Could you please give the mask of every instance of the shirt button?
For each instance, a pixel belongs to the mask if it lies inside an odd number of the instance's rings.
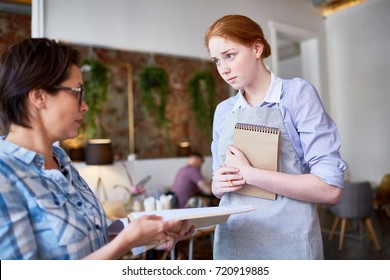
[[[101,225],[96,224],[95,227],[98,231],[101,227],[99,226]]]
[[[76,204],[80,207],[80,205],[81,207],[83,203],[80,201]]]

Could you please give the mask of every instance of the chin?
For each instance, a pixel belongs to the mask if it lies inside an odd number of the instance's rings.
[[[239,90],[243,88],[235,84],[230,84],[230,86],[235,90]]]
[[[74,133],[69,133],[68,135],[64,136],[64,139],[62,140],[68,140],[76,138],[78,135],[78,133],[76,132]]]

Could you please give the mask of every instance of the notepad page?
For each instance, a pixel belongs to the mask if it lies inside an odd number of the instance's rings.
[[[280,133],[279,129],[273,128],[269,128],[248,124],[237,124],[234,133],[234,144],[247,158],[251,166],[262,169],[273,171],[278,171],[279,145],[279,139]],[[247,185],[242,189],[237,192],[242,194],[264,198],[275,200],[276,199],[276,195],[272,193],[251,185]]]

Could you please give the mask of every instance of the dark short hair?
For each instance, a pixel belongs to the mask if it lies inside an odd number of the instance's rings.
[[[202,162],[204,162],[204,158],[202,154],[198,152],[194,151],[190,153],[189,156],[190,157],[199,157],[197,158],[201,159]]]
[[[54,95],[58,92],[48,90],[52,87],[60,84],[69,77],[71,66],[80,64],[81,55],[79,51],[68,45],[45,38],[28,38],[8,47],[1,58],[0,63],[0,129],[7,134],[12,123],[26,127],[30,127],[26,102],[26,98],[29,92],[34,89],[44,89],[50,94]]]

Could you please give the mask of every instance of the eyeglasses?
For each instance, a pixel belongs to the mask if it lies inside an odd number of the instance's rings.
[[[56,86],[54,86],[50,88],[54,90],[62,90],[71,91],[73,94],[78,95],[79,95],[79,106],[81,106],[83,100],[84,94],[84,87],[82,86],[74,88],[74,87]]]

